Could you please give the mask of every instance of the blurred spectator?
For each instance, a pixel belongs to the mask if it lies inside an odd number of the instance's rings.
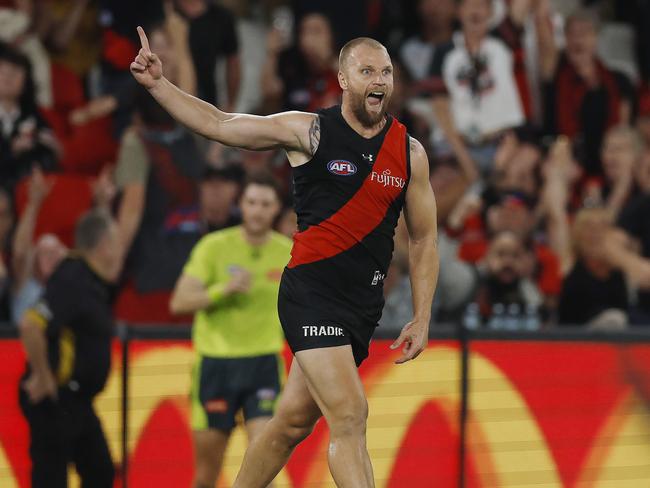
[[[573,223],[571,235],[573,253],[573,264],[564,280],[558,308],[558,320],[560,325],[587,325],[600,328],[618,328],[627,325],[627,313],[629,307],[625,277],[623,273],[612,266],[607,257],[602,243],[611,226],[611,214],[605,209],[583,209],[578,212]]]
[[[643,285],[645,271],[643,266],[638,264],[638,256],[631,251],[629,238],[622,232],[616,231],[612,224],[613,216],[611,211],[604,207],[579,209],[572,226],[568,212],[572,181],[571,176],[572,154],[568,139],[560,138],[551,149],[546,166],[546,181],[543,193],[543,204],[545,211],[549,242],[560,258],[562,272],[565,277],[560,300],[558,317],[560,324],[588,324],[593,327],[623,327],[628,321],[629,303],[627,295],[629,286]]]
[[[442,45],[451,41],[456,13],[456,0],[417,0],[417,7],[418,31],[416,35],[407,39],[399,49],[399,58],[413,80],[418,81],[426,78],[432,74],[432,63],[435,51]]]
[[[65,66],[84,79],[100,59],[102,44],[101,27],[99,23],[99,0],[34,0],[34,28],[50,53],[51,60]]]
[[[430,124],[421,116],[409,107],[408,101],[411,94],[411,79],[407,71],[399,61],[393,59],[393,92],[389,101],[388,112],[405,125],[411,137],[415,138],[422,143],[428,154],[433,153],[430,144],[429,136],[431,129]]]
[[[488,0],[461,0],[458,6],[458,15],[462,30],[454,33],[452,41],[436,49],[432,63],[434,107],[435,115],[445,138],[460,164],[469,172],[487,174],[491,169],[499,138],[508,130],[521,125],[526,122],[525,105],[527,90],[521,54],[521,39],[521,27],[529,12],[529,2],[521,0],[512,0],[508,17],[496,31],[490,33],[490,21],[492,13],[492,2]]]
[[[133,111],[137,84],[128,71],[128,66],[135,53],[135,46],[128,36],[120,36],[111,30],[106,30],[103,44],[105,49],[102,66],[100,86],[95,88],[96,95],[81,106],[76,106],[74,112],[70,113],[70,124],[81,125],[94,120],[111,115],[113,120],[113,132],[118,138],[131,122]],[[151,42],[165,59],[166,65],[165,76],[182,89],[191,94],[196,94],[196,76],[189,53],[187,22],[173,10],[170,4],[168,0],[164,4],[164,17],[154,13],[151,18],[137,16],[133,18],[127,17],[126,26],[136,23],[128,34],[133,36],[137,25],[146,23],[150,32]],[[121,22],[115,23],[111,9],[103,12],[104,17],[111,19],[111,26],[121,30],[125,29]],[[119,3],[111,6],[119,11]],[[149,7],[155,11],[154,5]],[[111,47],[112,43],[118,46]]]
[[[626,232],[635,242],[635,248],[640,250],[640,256],[630,250],[630,245],[624,240],[612,238],[608,239],[607,244],[611,254],[610,258],[627,272],[639,287],[638,301],[632,312],[632,320],[634,324],[650,324],[650,197],[650,193],[645,193],[625,209],[618,220],[618,226]]]
[[[643,144],[638,133],[633,129],[627,126],[616,126],[607,131],[602,146],[601,157],[605,181],[603,194],[605,205],[615,218],[634,196],[637,190],[635,182],[635,170],[638,173],[643,153]]]
[[[522,192],[509,190],[499,192],[485,191],[482,201],[470,194],[464,198],[450,216],[447,227],[452,234],[460,236],[460,243],[457,256],[464,261],[471,263],[478,263],[488,254],[491,239],[500,233],[507,232],[514,234],[520,241],[529,245],[532,253],[531,259],[527,261],[530,266],[526,268],[526,276],[535,283],[544,296],[546,308],[553,309],[561,287],[560,264],[556,255],[542,239],[538,239],[536,234],[538,220],[535,215],[536,196],[529,196]]]
[[[650,87],[648,89],[642,92],[638,104],[638,113],[636,121],[636,127],[642,137],[647,150],[650,150]]]
[[[9,247],[10,239],[10,235],[13,225],[13,212],[11,196],[6,190],[0,187],[0,322],[8,321],[10,317],[9,314],[10,270],[10,251]]]
[[[30,61],[34,83],[35,98],[39,107],[50,107],[53,101],[49,54],[38,37],[32,30],[32,20],[34,13],[32,0],[19,0],[15,2],[9,2],[12,8],[0,8],[0,41],[8,43],[27,57]]]
[[[442,238],[441,261],[441,270],[436,301],[440,310],[439,319],[456,319],[466,304],[473,303],[476,323],[475,327],[483,324],[496,329],[521,327],[525,316],[535,318],[539,327],[539,316],[543,309],[543,297],[535,284],[527,276],[535,255],[528,250],[520,237],[510,231],[503,231],[496,234],[489,242],[486,256],[477,266],[459,261],[453,242],[446,237]]]
[[[27,58],[8,45],[1,43],[0,48],[0,185],[10,189],[24,175],[29,173],[33,165],[37,164],[44,169],[52,169],[56,166],[57,144],[51,131],[37,110],[30,64]]]
[[[40,169],[34,167],[29,184],[29,197],[28,202],[21,215],[13,239],[12,270],[13,274],[11,312],[13,323],[18,324],[25,311],[36,303],[41,296],[46,282],[59,263],[65,256],[68,250],[55,234],[43,234],[34,245],[36,223],[41,206],[52,186],[52,182],[47,182]]]
[[[235,20],[231,12],[226,8],[208,0],[174,0],[176,8],[189,22],[189,46],[197,78],[198,96],[202,99],[212,104],[216,104],[220,99],[225,101],[221,104],[227,111],[232,111],[237,100],[240,81],[240,62],[238,52],[238,43]],[[226,97],[221,93],[216,81],[215,74],[218,62],[225,61]]]
[[[331,24],[325,15],[318,13],[309,13],[302,18],[298,27],[297,44],[283,50],[281,35],[276,29],[269,32],[267,47],[268,53],[266,65],[263,70],[261,87],[263,94],[264,112],[269,113],[285,110],[315,111],[338,103],[341,95],[338,79],[338,66]]]
[[[601,143],[607,129],[620,123],[627,124],[631,119],[634,95],[631,84],[624,75],[606,68],[597,56],[598,23],[594,15],[587,11],[579,11],[568,18],[565,26],[566,50],[561,56],[552,53],[546,54],[554,59],[546,76],[548,77],[546,112],[547,125],[551,132],[566,135],[579,144],[581,152],[580,162],[589,174],[600,174],[602,170],[599,155]]]
[[[380,0],[364,1],[334,0],[290,0],[298,23],[305,17],[316,12],[320,13],[330,20],[330,24],[335,27],[332,37],[334,49],[341,47],[347,42],[356,37],[370,35],[371,24],[378,24],[381,20],[381,11],[383,6],[391,1]]]
[[[236,225],[241,221],[237,204],[241,188],[243,173],[240,168],[233,166],[221,169],[208,168],[204,171],[199,188],[199,213],[201,221],[201,233],[211,232]]]
[[[170,257],[161,242],[169,226],[175,227],[176,214],[197,205],[199,200],[199,189],[198,182],[204,167],[204,162],[193,136],[170,117],[144,89],[140,89],[136,98],[137,121],[124,133],[119,152],[116,170],[116,183],[121,192],[121,200],[118,212],[118,224],[125,249],[130,249],[129,265],[134,274],[138,291],[144,292],[164,288],[163,281],[169,284],[169,279],[161,280],[160,273],[167,272],[160,264]]]
[[[505,231],[495,235],[490,242],[483,267],[480,274],[480,279],[475,299],[479,305],[483,317],[489,317],[495,314],[497,305],[502,305],[506,307],[513,305],[519,305],[519,313],[507,312],[514,315],[522,315],[526,308],[531,306],[537,309],[542,306],[542,297],[535,284],[528,279],[529,260],[532,256],[525,246],[520,237],[513,233]]]
[[[292,207],[286,207],[281,213],[276,228],[278,232],[284,235],[289,238],[293,238],[293,235],[298,231],[297,224],[297,216],[295,212]]]
[[[97,98],[99,103],[103,104],[104,114],[113,113],[114,133],[118,139],[132,121],[135,88],[137,84],[128,70],[131,62],[137,53],[139,44],[136,27],[140,25],[148,28],[161,26],[165,19],[164,3],[159,0],[139,0],[135,9],[132,0],[100,0],[100,9],[99,20],[103,29],[102,36],[102,53],[99,79],[91,85],[93,100]]]

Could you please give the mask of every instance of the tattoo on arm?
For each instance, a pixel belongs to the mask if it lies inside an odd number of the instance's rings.
[[[409,136],[409,149],[412,153],[413,152],[417,150],[417,144],[416,140],[412,137]]]
[[[312,122],[309,130],[310,152],[313,157],[318,148],[320,140],[320,117],[317,115]]]

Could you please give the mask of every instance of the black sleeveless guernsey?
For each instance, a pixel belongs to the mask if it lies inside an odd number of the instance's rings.
[[[298,220],[298,231],[295,235],[291,259],[284,271],[280,287],[278,308],[285,335],[293,351],[347,344],[351,344],[358,365],[366,357],[369,341],[380,317],[383,306],[383,281],[392,257],[394,231],[403,206],[410,177],[409,137],[404,126],[390,115],[380,133],[367,140],[351,128],[343,118],[339,105],[320,112],[320,143],[311,161],[293,169],[294,205]]]

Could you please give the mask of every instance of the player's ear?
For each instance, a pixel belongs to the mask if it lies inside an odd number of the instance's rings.
[[[347,79],[342,71],[339,71],[338,74],[338,78],[339,84],[342,90],[346,90],[348,87]]]

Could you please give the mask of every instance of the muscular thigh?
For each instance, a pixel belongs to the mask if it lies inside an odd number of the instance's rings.
[[[365,408],[365,395],[353,355],[351,346],[343,346],[306,350],[296,353],[296,358],[299,364],[309,390],[318,405],[325,416],[348,409]]]

